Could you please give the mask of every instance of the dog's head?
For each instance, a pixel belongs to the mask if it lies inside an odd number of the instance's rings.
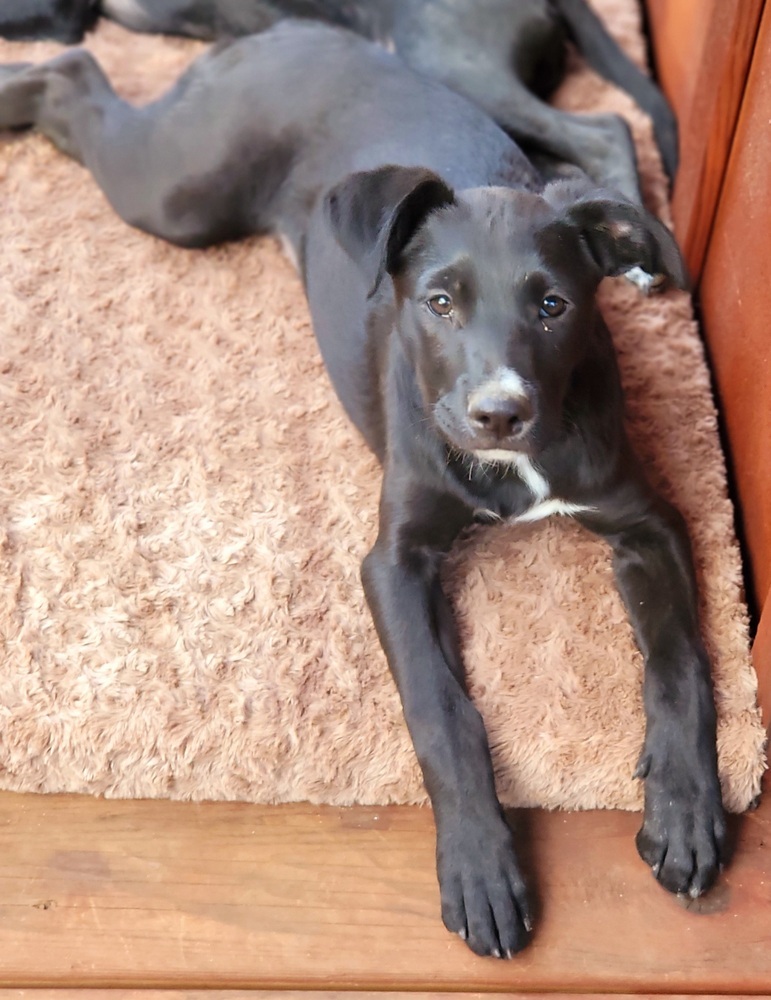
[[[398,313],[397,327],[411,361],[425,406],[441,436],[455,449],[486,459],[503,460],[521,453],[535,455],[559,432],[570,377],[585,353],[596,319],[595,291],[602,278],[638,267],[652,274],[662,274],[681,288],[686,283],[683,263],[673,237],[659,221],[639,207],[603,193],[577,196],[567,185],[556,185],[541,194],[489,187],[456,194],[437,176],[422,168],[386,167],[350,176],[327,196],[327,212],[337,240],[362,269],[374,296],[387,274],[392,279]]]

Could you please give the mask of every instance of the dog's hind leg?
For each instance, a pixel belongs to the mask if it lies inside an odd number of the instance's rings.
[[[556,0],[556,5],[571,37],[590,66],[603,77],[626,91],[651,118],[655,136],[665,170],[672,182],[676,173],[678,161],[678,136],[676,119],[659,87],[631,61],[605,27],[602,21],[585,0]]]
[[[546,104],[524,86],[508,66],[486,67],[482,74],[464,73],[462,80],[444,82],[462,92],[485,110],[522,146],[546,154],[556,160],[577,166],[596,184],[617,191],[638,205],[642,201],[635,149],[630,129],[621,117],[614,114],[586,116],[567,113]]]
[[[396,40],[399,54],[413,69],[437,79],[481,108],[528,151],[540,152],[557,161],[577,166],[598,185],[613,189],[639,204],[641,196],[634,145],[629,128],[622,118],[613,114],[592,116],[574,115],[550,107],[529,88],[533,84],[553,84],[559,75],[559,60],[544,61],[542,54],[562,44],[560,31],[549,21],[537,23],[538,33],[524,23],[514,38],[509,30],[502,30],[499,38],[491,34],[483,18],[467,17],[459,25],[458,16],[439,16],[432,6],[429,19],[425,11],[400,25]]]
[[[90,30],[98,16],[96,0],[3,0],[0,4],[0,37],[13,40],[54,39],[66,44],[74,44],[81,41],[85,33]]]
[[[323,0],[101,0],[100,10],[104,15],[130,29],[138,32],[187,36],[209,41],[225,37],[236,37],[261,32],[281,20],[292,17],[308,18],[332,24],[346,24],[349,19],[344,16],[344,5]]]
[[[0,128],[7,129],[34,127],[43,133],[62,151],[82,163],[82,134],[87,130],[87,119],[92,116],[94,106],[86,107],[104,91],[112,92],[107,81],[95,61],[88,53],[79,50],[59,57],[41,66],[28,63],[5,64],[0,66]]]
[[[228,115],[220,105],[220,92],[209,66],[227,48],[221,45],[198,59],[163,98],[143,108],[136,108],[119,98],[96,60],[85,50],[72,50],[42,65],[0,69],[0,128],[33,127],[48,137],[60,150],[86,166],[118,214],[131,225],[182,246],[201,246],[243,236],[267,228],[264,213],[286,172],[292,153],[278,145],[264,149],[244,129],[238,112]]]

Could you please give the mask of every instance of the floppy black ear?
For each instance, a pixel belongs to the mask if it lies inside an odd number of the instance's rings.
[[[455,201],[454,193],[435,173],[423,168],[387,166],[374,170],[352,174],[332,189],[326,196],[325,209],[337,241],[351,258],[363,269],[368,282],[370,296],[374,294],[386,273],[393,274],[397,272],[402,251],[430,212]]]
[[[674,237],[666,226],[645,209],[632,203],[601,194],[596,197],[585,197],[567,206],[556,226],[567,225],[577,233],[581,245],[602,276],[615,276],[637,267],[652,275],[664,275],[678,288],[688,287],[688,276],[682,256]]]

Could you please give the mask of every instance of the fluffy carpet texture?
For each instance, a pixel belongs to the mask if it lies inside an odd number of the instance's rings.
[[[114,215],[86,172],[36,136],[4,137],[0,150],[0,717],[0,786],[13,790],[91,792],[110,796],[355,803],[423,802],[426,798],[397,697],[363,599],[357,566],[374,538],[380,470],[344,417],[322,369],[299,281],[271,238],[202,251],[178,250],[128,228]],[[552,807],[640,807],[642,788],[631,776],[642,741],[641,660],[614,585],[607,548],[565,519],[546,523],[478,529],[462,541],[447,567],[447,585],[459,615],[473,695],[487,723],[503,802]],[[602,288],[602,307],[616,339],[627,389],[630,431],[655,480],[683,511],[692,529],[703,594],[703,617],[717,688],[721,777],[727,808],[743,810],[759,791],[764,737],[756,707],[739,561],[708,375],[687,294],[673,292],[649,301],[619,279]],[[193,42],[136,36],[106,23],[88,42],[124,95],[135,101],[158,95],[201,48]],[[622,111],[634,127],[649,204],[667,219],[666,187],[645,116],[576,61],[557,101],[570,109]],[[635,59],[643,60],[635,0],[597,0],[597,6]],[[56,44],[0,44],[0,61],[41,60],[60,51]]]

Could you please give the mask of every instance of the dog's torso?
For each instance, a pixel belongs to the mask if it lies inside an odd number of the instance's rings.
[[[365,275],[332,235],[324,209],[324,195],[347,175],[388,165],[427,168],[456,190],[499,188],[537,192],[542,181],[514,142],[479,110],[432,81],[414,77],[390,55],[343,31],[290,21],[263,35],[224,45],[202,64],[216,87],[217,106],[208,117],[224,130],[230,128],[229,108],[241,109],[248,100],[256,133],[245,153],[259,163],[262,179],[274,176],[265,166],[267,157],[277,157],[276,183],[252,192],[251,216],[263,215],[263,227],[281,232],[290,242],[304,280],[316,336],[333,384],[350,417],[383,463],[398,452],[399,462],[417,468],[438,494],[450,497],[455,516],[447,519],[447,539],[475,516],[515,519],[591,509],[593,492],[606,482],[618,457],[621,406],[615,360],[603,325],[587,330],[587,358],[572,390],[572,420],[539,455],[519,465],[454,454],[427,422],[410,360],[405,356],[397,332],[398,319],[393,284],[387,275],[376,296],[370,297]],[[243,146],[221,137],[215,147],[245,154]],[[324,59],[316,58],[312,83],[306,68],[322,39]],[[586,440],[607,442],[607,448],[587,448]],[[200,73],[195,86],[207,86]]]

